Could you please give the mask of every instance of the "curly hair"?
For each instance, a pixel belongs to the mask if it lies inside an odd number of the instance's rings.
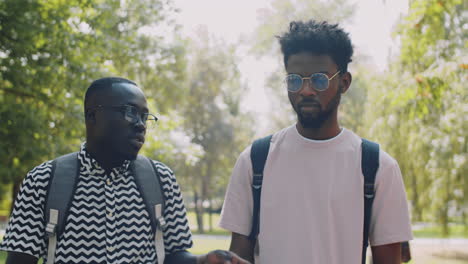
[[[278,37],[281,48],[284,58],[284,65],[287,66],[287,62],[290,56],[302,52],[309,52],[318,55],[329,55],[337,65],[339,69],[342,73],[347,72],[348,63],[352,61],[353,48],[348,34],[336,24],[330,24],[326,21],[320,22],[312,20],[306,22],[300,21],[292,21],[289,26],[289,31]]]

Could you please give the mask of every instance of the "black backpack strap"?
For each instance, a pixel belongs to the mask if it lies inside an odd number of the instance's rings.
[[[155,205],[159,204],[164,208],[164,203],[163,192],[162,187],[160,183],[160,178],[157,170],[154,164],[151,160],[144,156],[138,155],[137,159],[133,161],[131,165],[131,169],[134,175],[137,186],[141,194],[146,207],[150,217],[151,225],[154,232],[158,225],[158,221],[155,214]],[[163,211],[163,208],[160,209]]]
[[[261,192],[263,177],[263,172],[264,168],[267,158],[272,135],[256,140],[252,144],[250,156],[252,164],[253,172],[252,184],[253,202],[253,211],[252,228],[249,237],[250,241],[255,241],[258,235],[259,231],[259,224],[260,204]]]
[[[159,263],[164,263],[165,251],[163,237],[163,231],[166,226],[166,222],[164,218],[164,201],[163,190],[160,181],[160,176],[156,167],[155,166],[153,161],[139,154],[136,159],[132,162],[131,167],[136,183],[147,209],[151,223],[152,228],[155,235],[154,240],[158,262]]]
[[[71,204],[78,177],[79,177],[79,171],[78,152],[74,152],[57,158],[52,161],[52,173],[49,182],[49,188],[47,194],[47,201],[44,212],[45,214],[46,223],[50,223],[50,210],[53,209],[58,210],[59,213],[57,221],[57,227],[56,231],[59,235],[63,232],[64,224],[66,215]]]
[[[44,210],[46,225],[46,233],[48,237],[48,263],[54,263],[55,252],[57,241],[64,229],[65,223],[75,190],[79,175],[79,171],[78,152],[74,152],[60,157],[52,161],[52,171],[47,194],[46,203]]]
[[[364,176],[364,224],[363,237],[362,260],[362,264],[365,264],[366,260],[366,253],[368,245],[368,241],[372,208],[372,204],[374,199],[375,189],[375,179],[376,175],[379,165],[379,145],[376,143],[362,138],[362,153],[361,164],[362,172]]]

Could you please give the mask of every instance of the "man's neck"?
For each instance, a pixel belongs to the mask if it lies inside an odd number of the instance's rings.
[[[121,159],[117,159],[108,153],[104,151],[101,150],[106,148],[99,147],[94,144],[91,144],[87,143],[86,148],[91,157],[95,159],[98,163],[106,172],[110,172],[113,168],[121,166],[124,162],[125,160]]]
[[[332,119],[325,121],[322,125],[322,126],[315,128],[305,128],[298,122],[296,123],[296,127],[299,134],[306,138],[314,140],[324,140],[333,138],[337,136],[341,131],[341,129],[337,120],[338,119]]]

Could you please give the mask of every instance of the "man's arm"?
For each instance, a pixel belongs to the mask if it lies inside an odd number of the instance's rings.
[[[187,251],[183,250],[184,251],[178,251],[170,254],[166,256],[164,264],[250,264],[231,252],[223,250],[216,250],[212,251],[205,255],[196,256],[192,254]]]
[[[196,256],[192,254],[187,251],[183,250],[184,251],[177,251],[172,253],[168,255],[166,255],[164,263],[165,264],[179,263],[182,264],[196,264],[197,262],[197,256]]]
[[[24,253],[14,252],[9,251],[7,256],[6,263],[7,264],[37,264],[38,260],[36,257],[29,255]]]
[[[255,245],[254,241],[249,240],[247,236],[236,233],[233,232],[232,234],[230,248],[229,250],[233,252],[242,258],[253,263],[254,263],[254,251]]]
[[[394,244],[390,244],[384,245],[371,247],[372,251],[373,261],[374,264],[401,264],[401,243],[392,243]]]

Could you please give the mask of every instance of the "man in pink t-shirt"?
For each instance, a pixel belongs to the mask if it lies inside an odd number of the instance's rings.
[[[236,162],[228,187],[221,217],[220,226],[232,232],[232,237],[230,250],[247,259],[258,264],[289,263],[328,264],[361,263],[362,255],[364,210],[363,179],[361,167],[361,138],[351,131],[341,127],[338,121],[338,108],[341,97],[350,87],[352,76],[346,69],[354,51],[349,37],[339,26],[325,22],[310,21],[306,22],[292,22],[288,31],[279,38],[287,74],[285,82],[290,102],[298,117],[297,123],[278,132],[273,135],[264,171],[260,205],[260,231],[258,237],[258,254],[254,253],[255,242],[248,239],[252,227],[253,201],[251,188],[252,180],[252,165],[250,159],[250,147],[244,150]],[[379,167],[375,179],[375,196],[372,208],[369,236],[374,264],[400,264],[401,242],[411,240],[412,236],[405,190],[400,170],[396,161],[381,149],[379,156]]]

